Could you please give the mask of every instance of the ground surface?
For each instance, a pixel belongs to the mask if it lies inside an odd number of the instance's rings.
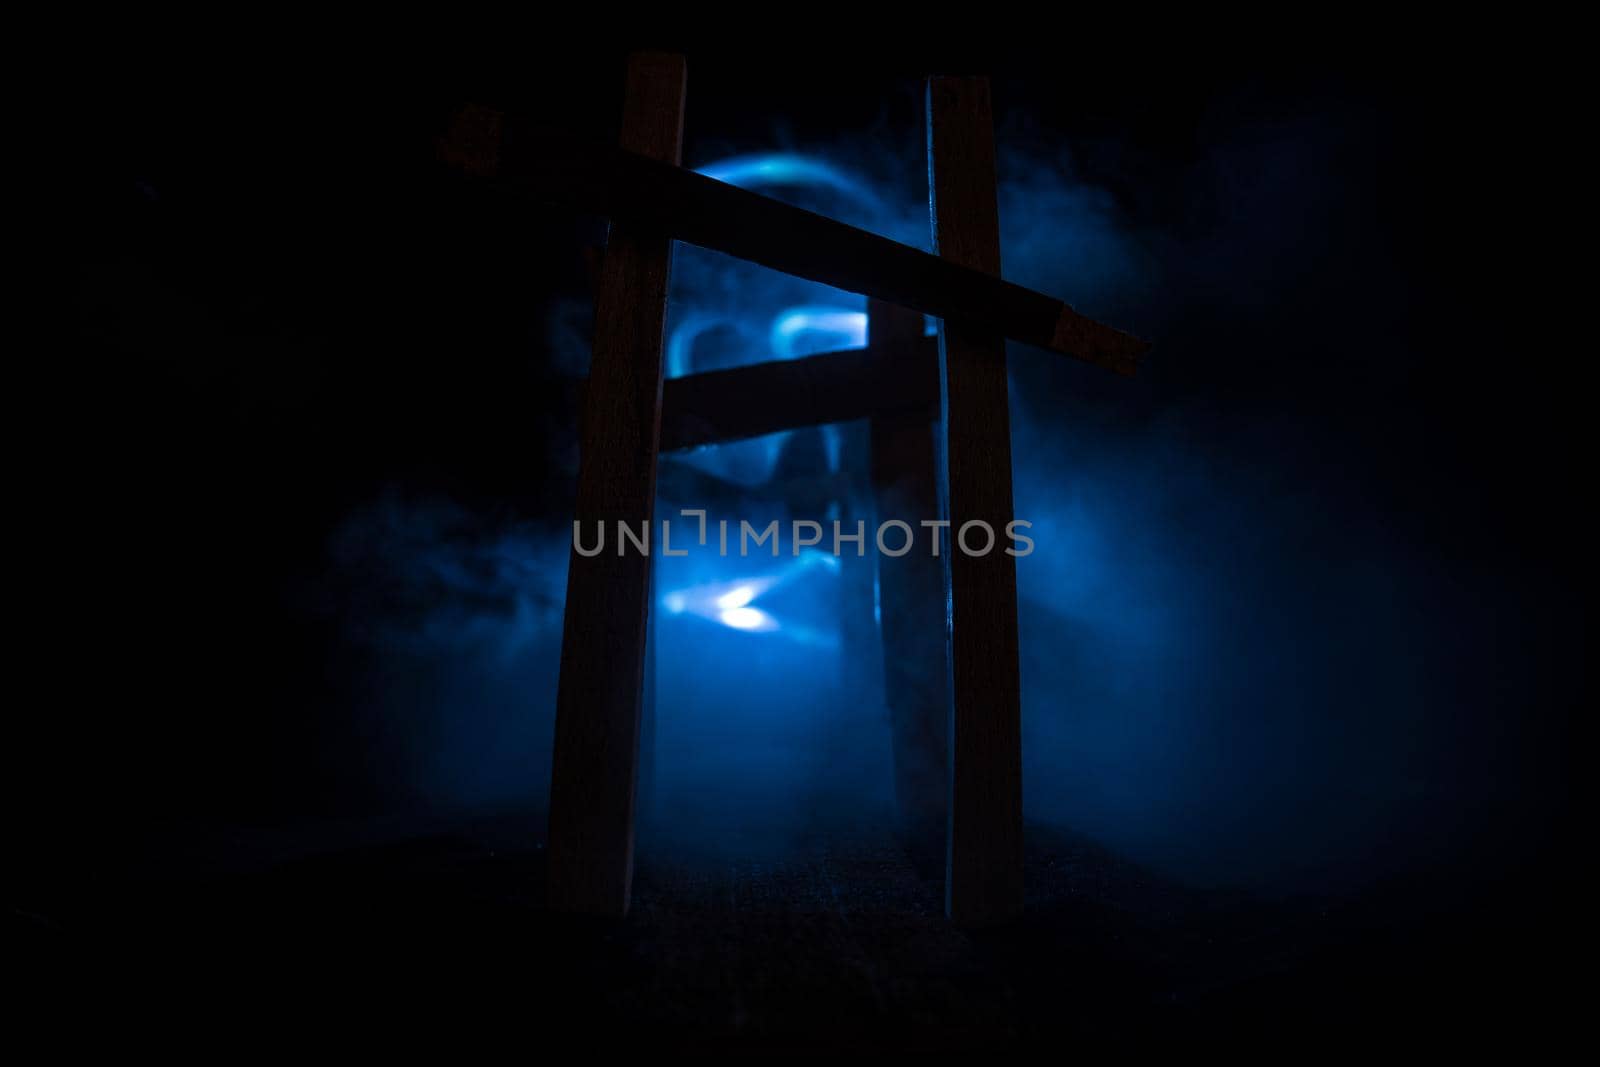
[[[706,847],[659,832],[643,835],[632,916],[620,923],[549,914],[539,902],[544,856],[524,816],[195,836],[196,855],[167,854],[156,868],[82,891],[53,914],[17,911],[12,941],[40,1008],[105,1004],[100,1025],[186,1032],[198,1026],[279,1038],[304,1024],[402,1036],[413,1031],[536,1040],[787,1049],[889,1045],[932,1049],[1060,1042],[1085,1037],[1117,1042],[1216,1035],[1366,1040],[1375,1024],[1421,1036],[1520,1026],[1533,981],[1514,961],[1521,918],[1456,911],[1429,890],[1397,886],[1345,903],[1278,901],[1174,886],[1058,828],[1029,827],[1026,918],[1000,930],[964,931],[944,920],[938,875],[878,830],[832,826],[778,842],[760,835]]]

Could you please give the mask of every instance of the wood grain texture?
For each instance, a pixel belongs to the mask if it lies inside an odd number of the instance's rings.
[[[945,483],[951,542],[946,558],[949,596],[948,625],[952,699],[950,825],[947,876],[947,909],[952,918],[974,925],[1013,918],[1022,908],[1021,742],[1017,598],[1014,559],[1004,552],[1006,527],[1013,517],[1009,415],[1004,334],[993,327],[948,320],[940,327]],[[1001,269],[991,104],[987,79],[935,77],[927,86],[928,149],[935,248],[941,257],[993,276]],[[997,537],[993,551],[967,556],[956,544],[963,524],[986,521]],[[981,531],[974,530],[971,545],[982,547]]]
[[[570,555],[559,680],[549,822],[549,902],[554,909],[624,915],[629,905],[633,859],[642,679],[652,559],[630,549],[626,554]],[[661,398],[663,335],[672,240],[661,230],[617,221],[609,235],[598,288],[589,382],[582,422],[575,517],[591,533],[601,521],[615,538],[615,522],[650,523],[653,510]],[[675,165],[680,153],[686,74],[682,57],[651,53],[629,58],[621,140],[624,148]]]
[[[440,157],[455,167],[543,201],[651,227],[685,241],[849,291],[863,293],[953,321],[963,321],[1125,374],[1132,374],[1148,345],[1139,339],[1088,318],[1061,301],[1018,286],[954,258],[943,258],[728,184],[627,151],[592,144],[480,108],[470,108],[459,114],[439,148]]]
[[[917,537],[911,552],[899,556],[877,553],[879,621],[883,652],[884,690],[890,718],[897,807],[902,834],[915,851],[936,855],[945,844],[947,819],[949,690],[944,627],[945,601],[943,561],[932,555],[921,520],[939,518],[937,449],[935,435],[938,407],[880,411],[870,419],[870,473],[877,523],[895,519],[908,523]],[[925,341],[922,315],[876,299],[869,301],[869,353],[878,364],[890,371],[915,366]],[[886,547],[898,552],[903,531],[886,532]]]
[[[667,451],[746,438],[802,427],[865,418],[878,413],[917,411],[930,418],[937,408],[939,394],[936,338],[921,336],[921,316],[913,313],[919,332],[892,367],[867,350],[844,350],[669,379],[664,383],[660,448]]]
[[[659,626],[657,614],[647,609],[644,670],[642,682],[637,783],[634,805],[636,827],[643,827],[648,831],[655,808],[655,786],[657,779],[658,715],[658,638],[656,632]],[[647,603],[652,606],[658,602],[654,565],[652,571]]]

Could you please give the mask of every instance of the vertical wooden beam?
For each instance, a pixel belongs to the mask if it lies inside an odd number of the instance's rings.
[[[658,692],[657,665],[659,630],[658,620],[655,612],[648,612],[646,624],[644,673],[642,682],[640,735],[636,795],[634,804],[636,825],[650,826],[655,796],[658,735]],[[647,603],[652,607],[659,603],[653,565]]]
[[[870,469],[877,524],[896,519],[909,525],[915,539],[910,552],[896,556],[877,551],[877,593],[882,640],[884,690],[890,718],[897,809],[902,836],[917,853],[938,856],[946,840],[948,773],[947,746],[949,699],[945,633],[941,624],[945,611],[943,561],[930,553],[929,530],[919,524],[939,517],[938,468],[934,420],[927,409],[880,413],[870,419]],[[869,352],[886,369],[899,365],[912,375],[923,345],[924,315],[877,299],[868,300]],[[891,527],[885,534],[885,548],[899,552],[905,531]]]
[[[652,521],[662,389],[662,351],[671,242],[664,234],[618,223],[610,229],[596,301],[594,339],[581,435],[576,517],[592,545],[597,523],[605,523],[607,550],[590,558],[571,552],[566,596],[549,815],[549,903],[559,909],[623,916],[630,904],[642,680],[652,560],[630,546],[621,553],[616,524],[620,519],[636,530]],[[621,138],[622,148],[676,165],[680,159],[686,72],[682,56],[648,53],[629,58]]]
[[[950,541],[946,557],[952,706],[950,818],[947,875],[947,909],[952,918],[969,923],[999,922],[1020,912],[1022,905],[1021,750],[1017,601],[1014,559],[1006,553],[1006,528],[1013,518],[1008,398],[1004,339],[997,330],[948,320],[940,325],[941,399]],[[927,102],[931,206],[936,250],[941,257],[998,277],[1001,272],[993,129],[988,79],[935,77],[928,81]],[[987,522],[996,541],[987,555],[966,555],[959,546],[962,527]],[[967,542],[976,551],[986,542],[982,528],[973,526]]]

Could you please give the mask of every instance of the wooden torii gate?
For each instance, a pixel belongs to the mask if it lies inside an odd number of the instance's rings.
[[[582,525],[651,522],[663,423],[663,341],[672,241],[682,240],[873,298],[873,336],[866,350],[748,368],[675,384],[669,444],[693,444],[694,426],[718,427],[706,441],[748,435],[749,423],[807,423],[871,416],[880,504],[893,498],[897,449],[915,451],[915,392],[931,388],[931,375],[918,376],[919,318],[886,310],[888,305],[938,317],[939,495],[952,532],[977,519],[1002,532],[1013,517],[1005,342],[1010,337],[1130,375],[1148,345],[1049,298],[1002,280],[989,83],[982,77],[933,77],[927,83],[928,152],[934,255],[680,168],[687,66],[680,55],[640,52],[629,59],[619,149],[596,147],[479,107],[461,112],[441,147],[441,156],[464,171],[536,198],[612,219],[596,298],[594,339],[581,433],[576,518]],[[651,560],[641,553],[581,555],[574,551],[569,561],[549,817],[549,903],[560,909],[622,916],[630,900]],[[1022,907],[1020,684],[1014,559],[1001,551],[969,557],[949,545],[941,552],[949,702],[946,909],[951,917],[971,924],[1004,920]]]

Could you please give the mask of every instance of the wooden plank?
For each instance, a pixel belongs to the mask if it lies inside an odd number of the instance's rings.
[[[931,554],[922,520],[939,518],[938,469],[935,430],[938,408],[878,412],[870,420],[870,473],[877,524],[898,520],[907,523],[917,539],[911,551],[899,556],[877,551],[877,588],[885,696],[890,718],[897,808],[902,836],[917,855],[942,858],[946,835],[948,778],[947,739],[949,709],[948,671],[943,621],[945,608],[943,561]],[[884,368],[907,367],[925,342],[922,316],[886,302],[873,300],[869,302],[869,351]],[[885,548],[899,552],[904,531],[892,530],[885,533]]]
[[[1020,697],[1016,578],[1013,558],[1005,553],[1006,528],[1013,518],[1008,399],[1004,335],[993,327],[948,320],[940,325],[942,420],[951,544],[946,555],[952,705],[950,826],[947,877],[947,910],[954,919],[971,923],[998,922],[1021,912],[1022,866]],[[928,144],[935,244],[940,256],[995,276],[1001,269],[991,106],[987,78],[929,78],[927,90]],[[959,532],[966,523],[982,521],[992,528],[997,543],[988,554],[966,555],[958,546]],[[974,527],[968,543],[976,550],[983,545],[982,530]]]
[[[633,858],[641,693],[652,560],[632,549],[587,557],[570,553],[552,771],[548,860],[550,905],[561,910],[623,915],[629,906]],[[618,222],[609,234],[597,297],[591,367],[580,437],[581,450],[575,516],[591,537],[601,521],[615,539],[617,521],[650,524],[653,512],[662,381],[663,336],[672,240],[659,230]],[[682,57],[650,52],[629,59],[621,142],[630,150],[675,164],[680,154],[686,71]]]
[[[658,670],[657,666],[659,625],[656,613],[647,610],[644,669],[641,700],[638,781],[634,805],[636,825],[649,830],[655,810],[658,734]],[[652,606],[658,603],[655,568],[652,562],[648,602]]]
[[[865,418],[880,412],[915,411],[930,413],[937,408],[939,394],[936,338],[920,336],[921,315],[912,314],[919,324],[919,333],[904,356],[891,367],[866,349],[833,352],[669,379],[664,383],[660,448],[667,451],[752,437],[801,427]]]
[[[1065,303],[1008,282],[956,260],[934,256],[883,237],[671,165],[518,122],[512,117],[474,106],[459,114],[440,146],[440,156],[454,166],[540,200],[658,228],[678,239],[853,292],[865,293],[948,320],[970,322],[1011,338],[1131,375],[1147,343],[1081,315]]]

